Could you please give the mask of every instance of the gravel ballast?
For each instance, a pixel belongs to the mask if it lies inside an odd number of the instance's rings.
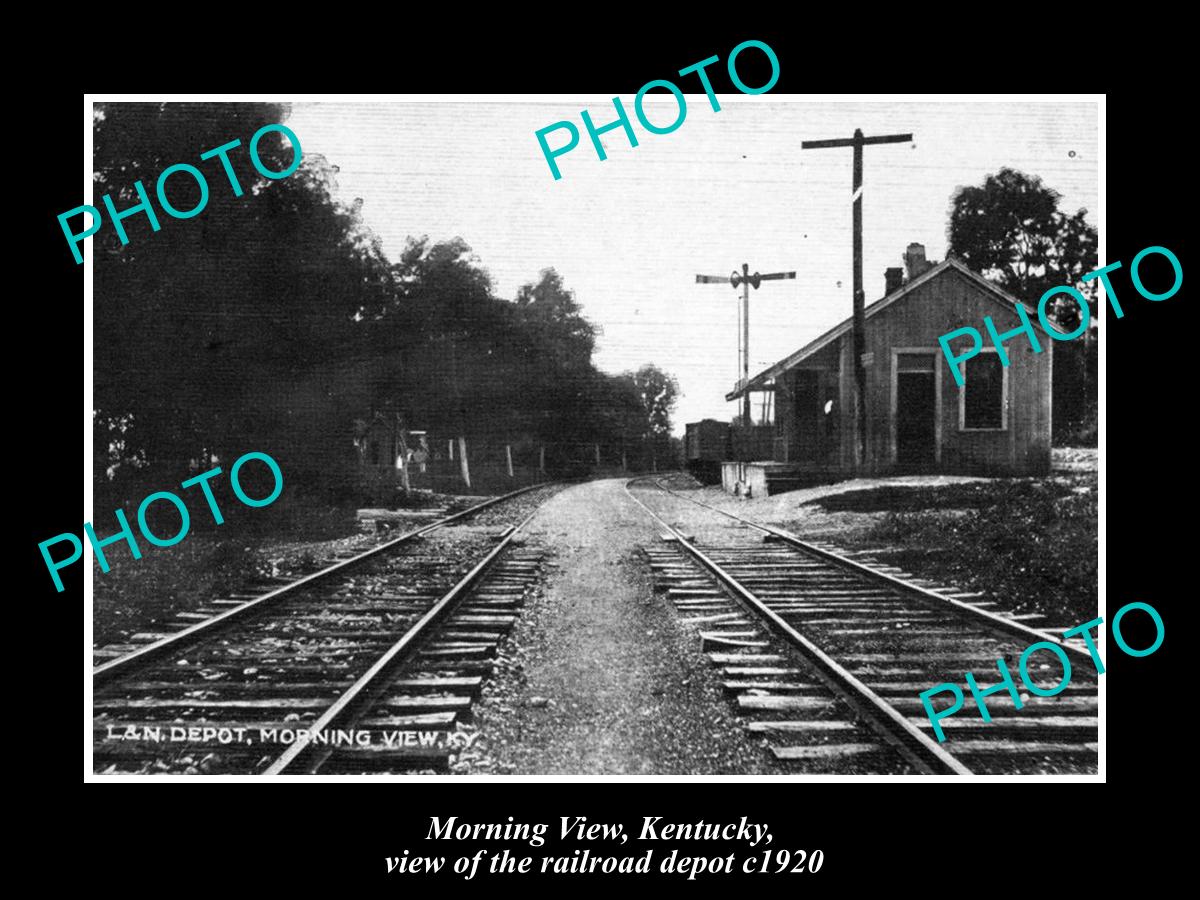
[[[475,711],[483,739],[477,771],[499,774],[778,774],[763,745],[745,736],[694,633],[684,629],[663,597],[654,594],[642,547],[659,539],[659,528],[625,493],[622,480],[606,480],[571,487],[550,500],[527,527],[526,539],[547,548],[546,573],[539,592],[530,598]]]

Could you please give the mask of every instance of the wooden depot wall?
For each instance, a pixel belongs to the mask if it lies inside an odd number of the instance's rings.
[[[1050,471],[1052,341],[1034,324],[1043,352],[1034,354],[1025,335],[1018,335],[1003,344],[1011,360],[1007,372],[1006,427],[998,431],[967,431],[960,428],[960,392],[938,343],[938,336],[989,315],[1001,334],[1021,325],[1019,318],[982,287],[951,267],[866,320],[868,445],[866,465],[857,466],[857,423],[850,333],[845,334],[777,378],[775,460],[818,470],[840,469],[843,473],[884,474],[896,471],[896,418],[904,412],[895,408],[895,351],[932,353],[934,375],[937,460],[930,471],[984,475],[1033,475]],[[796,409],[797,373],[802,369],[817,372],[817,414]],[[820,423],[821,410],[828,399],[835,399],[836,425]],[[985,334],[984,352],[993,352]],[[831,438],[837,447],[825,446]],[[803,433],[815,427],[817,433]]]

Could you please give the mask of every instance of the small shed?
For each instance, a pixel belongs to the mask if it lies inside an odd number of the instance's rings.
[[[806,478],[915,473],[945,473],[995,475],[1044,475],[1050,468],[1052,341],[1043,337],[1041,353],[1034,353],[1026,339],[1019,335],[1004,344],[1011,363],[1004,367],[985,333],[983,351],[959,366],[966,383],[959,389],[937,340],[942,334],[969,325],[984,333],[983,316],[991,316],[1000,334],[1021,326],[1015,307],[1022,302],[952,258],[935,265],[926,260],[923,245],[911,244],[905,256],[907,274],[897,267],[886,272],[887,293],[865,308],[866,456],[860,455],[852,345],[852,319],[845,320],[725,396],[732,402],[748,391],[774,390],[776,414],[772,458],[748,463],[724,463],[723,480],[728,489],[760,495]],[[1036,309],[1023,304],[1036,324]]]
[[[366,468],[380,468],[391,469],[402,468],[402,461],[406,455],[407,447],[402,417],[397,414],[388,415],[377,411],[370,419],[355,421],[355,442],[361,463]]]

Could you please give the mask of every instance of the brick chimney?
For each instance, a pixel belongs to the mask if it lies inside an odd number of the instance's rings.
[[[924,244],[914,242],[909,244],[904,254],[904,259],[909,281],[914,280],[930,268],[930,264],[927,260]]]
[[[904,270],[900,267],[890,267],[885,270],[885,296],[892,294],[900,288],[903,284]]]

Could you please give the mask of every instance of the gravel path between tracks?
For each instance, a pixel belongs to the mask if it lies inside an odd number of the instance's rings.
[[[745,737],[694,634],[687,633],[663,598],[653,593],[648,567],[640,548],[657,540],[660,530],[623,491],[624,480],[605,480],[567,488],[549,501],[527,528],[528,539],[553,549],[540,591],[530,599],[486,687],[475,717],[486,742],[470,771],[503,774],[751,774],[776,772],[763,746]]]

